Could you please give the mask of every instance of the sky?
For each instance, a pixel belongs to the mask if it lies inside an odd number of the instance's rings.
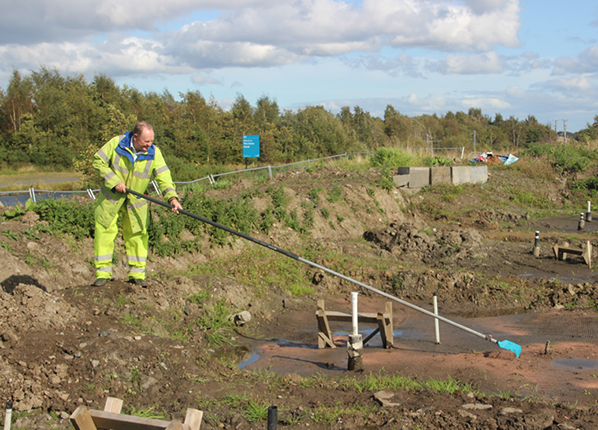
[[[481,108],[484,115],[523,118],[533,115],[543,124],[573,132],[591,125],[598,114],[598,3],[585,0],[427,0],[0,0],[0,88],[6,90],[13,69],[28,74],[42,66],[56,69],[64,76],[83,75],[90,83],[98,73],[112,77],[119,86],[127,85],[143,92],[169,92],[178,98],[180,92],[197,91],[228,109],[240,94],[254,106],[260,97],[267,96],[281,108],[294,110],[319,105],[336,114],[343,106],[358,107],[381,119],[388,104],[405,115],[438,114]]]

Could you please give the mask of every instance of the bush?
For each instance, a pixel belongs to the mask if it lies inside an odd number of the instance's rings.
[[[416,157],[400,149],[392,148],[379,148],[374,154],[369,161],[373,167],[388,168],[395,168],[401,166],[409,166],[415,163],[417,159]]]
[[[94,216],[95,202],[88,200],[61,200],[48,199],[43,200],[32,207],[32,210],[39,215],[41,220],[48,222],[48,230],[51,232],[69,234],[73,236],[76,240],[80,240],[86,237],[93,237],[95,230],[95,220]]]

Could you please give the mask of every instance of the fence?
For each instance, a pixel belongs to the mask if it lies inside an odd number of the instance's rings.
[[[271,165],[260,167],[239,170],[217,174],[209,175],[205,177],[186,182],[175,181],[175,185],[181,185],[185,186],[195,184],[206,180],[212,185],[216,184],[218,178],[222,178],[229,175],[241,175],[249,173],[258,174],[262,173],[270,178],[278,174],[284,173],[289,170],[307,169],[314,165],[329,161],[335,161],[342,158],[349,159],[349,157],[372,154],[374,152],[353,152],[314,159],[310,159],[302,161],[275,166]],[[89,198],[95,199],[100,190],[98,189],[91,189],[71,191],[36,190],[32,187],[27,190],[17,191],[0,191],[0,202],[6,206],[13,206],[17,203],[23,203],[30,198],[35,202],[45,199],[52,198],[68,198],[78,194],[87,194]],[[464,147],[462,148],[417,148],[407,149],[410,151],[431,151],[434,155],[434,151],[447,150],[460,150],[463,159]],[[153,186],[156,194],[160,195],[161,193],[156,182],[152,181]]]

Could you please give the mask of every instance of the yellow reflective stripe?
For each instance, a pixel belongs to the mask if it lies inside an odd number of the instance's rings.
[[[128,261],[131,262],[145,262],[147,261],[147,257],[140,256],[136,256],[128,255]]]
[[[105,187],[102,183],[101,190],[101,192],[104,197],[108,200],[113,203],[116,203],[117,201]]]
[[[118,171],[126,175],[127,174],[129,173],[129,170],[125,167],[120,166],[121,157],[120,154],[116,153],[115,156],[114,162],[112,165],[113,170]]]
[[[97,256],[94,257],[95,261],[107,261],[112,260],[113,256],[113,254],[109,254],[105,255]]]
[[[117,175],[114,172],[110,171],[110,172],[106,174],[103,178],[104,183],[105,182],[107,182],[111,179]]]
[[[154,175],[158,175],[169,170],[168,166],[166,165],[164,165],[164,166],[154,171]]]
[[[109,160],[106,154],[100,149],[96,153],[104,162],[109,163]]]
[[[142,201],[132,204],[127,205],[127,207],[129,210],[133,210],[138,209],[148,204],[148,201],[146,200],[142,200]]]
[[[153,160],[148,160],[147,159],[145,168],[143,172],[134,171],[133,175],[142,179],[149,179],[151,178],[150,173],[151,167]]]

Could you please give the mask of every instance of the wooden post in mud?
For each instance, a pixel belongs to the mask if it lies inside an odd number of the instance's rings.
[[[583,213],[580,213],[580,220],[578,226],[578,230],[584,230],[585,226],[584,215]]]
[[[538,258],[540,255],[539,240],[539,236],[540,232],[536,230],[535,234],[535,238],[533,252],[534,257]]]
[[[362,336],[358,332],[358,292],[351,292],[352,304],[352,333],[349,337],[347,345],[348,355],[348,370],[352,371],[363,370],[363,365],[362,357],[363,351],[363,345]]]

